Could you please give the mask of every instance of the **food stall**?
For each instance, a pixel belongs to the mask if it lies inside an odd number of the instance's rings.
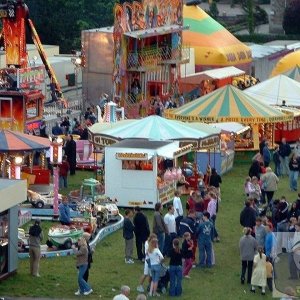
[[[190,122],[204,122],[208,123],[221,122],[238,122],[251,127],[251,130],[245,132],[238,137],[235,141],[235,150],[243,151],[248,150],[258,150],[260,142],[262,138],[267,138],[273,147],[274,141],[274,132],[275,124],[292,120],[294,115],[284,113],[248,95],[231,85],[227,85],[218,89],[211,93],[201,97],[176,109],[169,109],[164,112],[165,117],[172,119]]]
[[[105,148],[105,193],[108,197],[118,200],[118,206],[127,207],[139,206],[143,208],[154,208],[155,204],[159,202],[165,204],[173,200],[177,181],[181,176],[181,168],[176,168],[178,157],[184,155],[192,150],[193,145],[187,145],[179,149],[179,141],[153,141],[138,139],[128,139],[116,143]]]

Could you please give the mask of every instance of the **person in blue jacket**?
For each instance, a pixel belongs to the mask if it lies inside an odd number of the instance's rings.
[[[62,201],[59,206],[59,219],[62,225],[70,225],[71,221],[70,210],[70,208],[68,204],[68,198],[64,196],[62,199]]]
[[[199,224],[198,228],[197,229],[198,238],[199,256],[199,267],[202,268],[206,267],[211,268],[212,266],[212,238],[214,230],[214,226],[212,222],[210,220],[210,216],[209,212],[204,212],[203,215],[203,222]]]

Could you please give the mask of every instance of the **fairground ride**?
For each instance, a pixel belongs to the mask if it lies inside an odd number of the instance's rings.
[[[44,96],[39,86],[44,82],[45,78],[44,69],[45,69],[50,79],[50,84],[52,100],[60,102],[62,106],[67,106],[61,89],[54,72],[48,60],[38,34],[32,21],[29,17],[29,11],[27,6],[23,0],[7,0],[0,4],[0,17],[2,21],[2,31],[0,37],[0,47],[2,46],[5,51],[6,59],[6,64],[5,68],[0,69],[0,129],[9,129],[38,134],[40,122],[43,116]],[[40,67],[30,66],[26,44],[26,29],[31,37],[37,49],[43,63],[45,67]]]

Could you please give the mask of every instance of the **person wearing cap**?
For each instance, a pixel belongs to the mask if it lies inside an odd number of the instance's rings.
[[[29,230],[29,246],[30,266],[30,273],[31,275],[36,277],[40,277],[39,270],[39,264],[41,252],[41,249],[40,244],[43,239],[43,234],[42,230],[40,226],[40,219],[36,219],[34,223],[35,224],[31,226]]]

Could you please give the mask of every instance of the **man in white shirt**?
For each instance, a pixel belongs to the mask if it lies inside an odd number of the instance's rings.
[[[165,240],[164,251],[163,255],[169,256],[170,251],[172,248],[172,244],[174,239],[177,237],[176,224],[174,213],[174,209],[173,205],[169,205],[167,214],[164,217],[164,223],[165,223],[168,230],[168,232],[165,236]]]
[[[174,214],[176,221],[176,227],[177,233],[179,230],[179,226],[181,219],[182,221],[183,215],[183,210],[182,203],[180,197],[180,193],[177,191],[175,191],[174,196],[175,196],[173,202],[174,210]]]
[[[114,300],[129,300],[128,295],[129,297],[130,292],[130,288],[129,287],[124,285],[124,286],[121,287],[121,292],[120,294],[115,296],[113,299]]]

